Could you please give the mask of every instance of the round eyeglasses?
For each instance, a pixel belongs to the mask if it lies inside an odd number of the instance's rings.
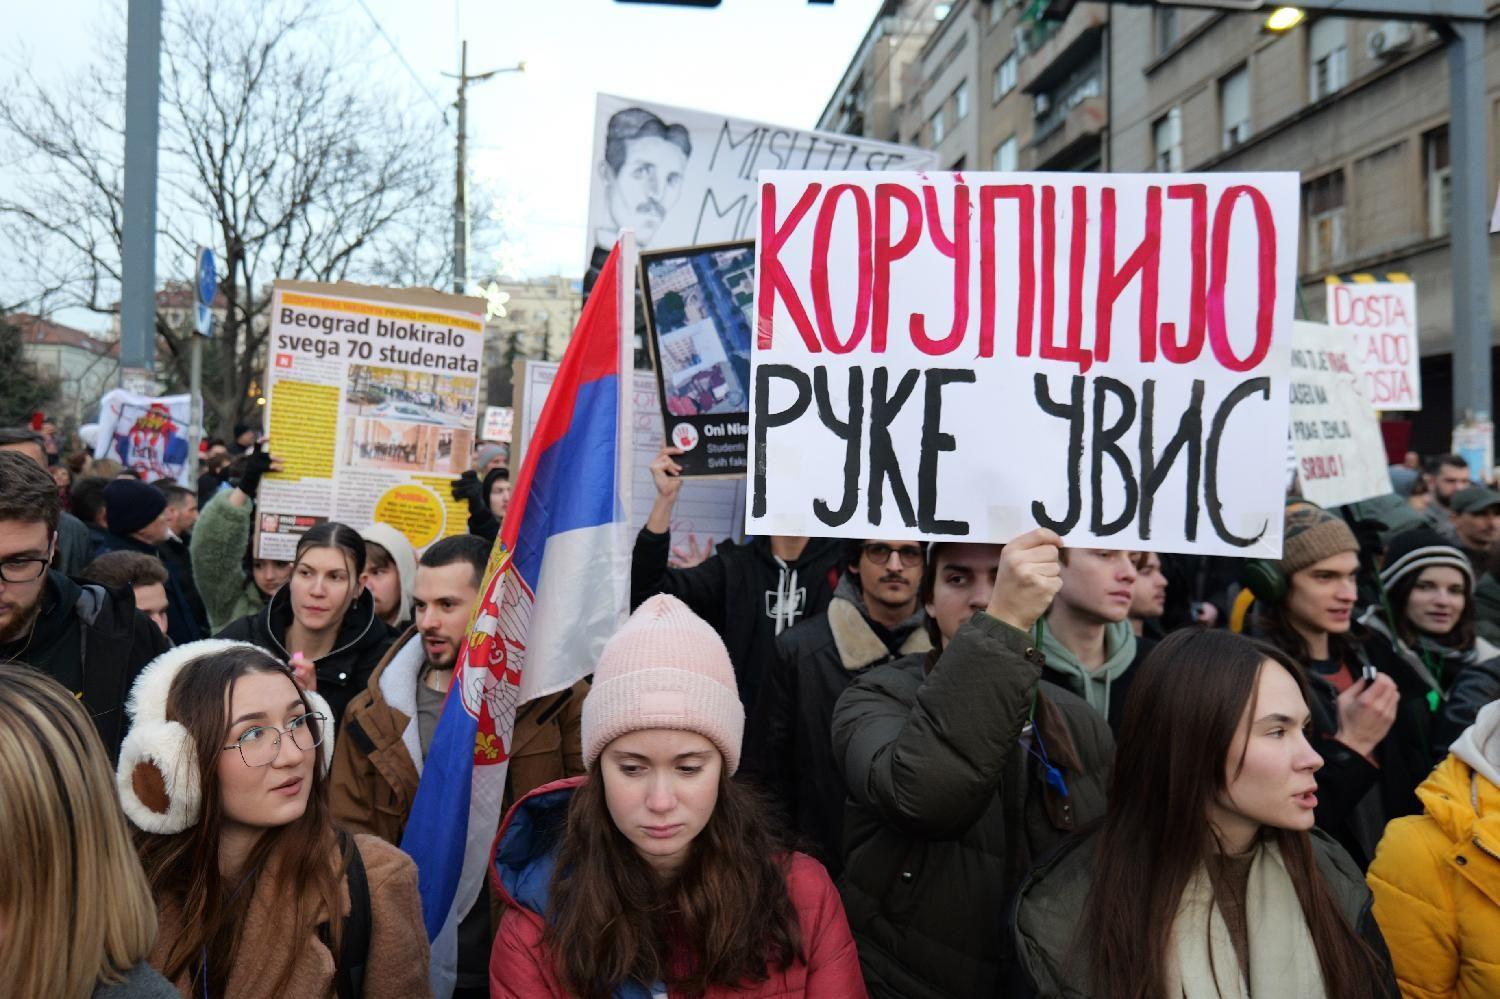
[[[258,726],[246,730],[233,745],[223,747],[223,751],[238,750],[245,765],[253,768],[266,766],[272,763],[279,753],[282,733],[287,734],[298,748],[304,751],[312,751],[322,743],[327,717],[320,713],[309,713],[292,719],[283,730],[273,726]]]

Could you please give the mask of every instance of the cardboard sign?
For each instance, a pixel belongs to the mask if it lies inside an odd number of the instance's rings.
[[[512,439],[513,409],[510,407],[486,406],[480,432],[480,440],[489,442],[510,443]]]
[[[1298,178],[1295,174],[1107,175],[770,173],[762,174],[747,533],[1003,542],[1036,525],[1049,526],[1077,545],[1277,558],[1281,547],[1288,366],[1298,230]]]
[[[641,254],[641,284],[646,314],[647,337],[656,374],[661,412],[671,443],[683,452],[677,459],[687,477],[734,475],[742,478],[747,468],[747,436],[754,288],[754,243],[745,242]]]
[[[744,478],[720,481],[700,479],[683,483],[669,528],[672,537],[669,564],[677,568],[694,565],[709,557],[720,540],[742,540],[745,485]],[[651,372],[634,371],[633,479],[630,522],[632,531],[638,532],[648,518],[657,493],[649,467],[663,441],[663,425],[657,405],[657,387]],[[524,451],[560,364],[523,360],[519,362],[516,383],[518,387],[516,433],[518,441],[515,468],[524,460]]]
[[[622,229],[633,228],[641,250],[694,246],[754,238],[758,216],[757,174],[765,169],[839,170],[920,170],[937,166],[936,153],[846,135],[782,127],[700,111],[603,94],[597,98],[588,221],[588,250],[591,272],[596,272]]]
[[[1392,491],[1378,419],[1364,391],[1366,384],[1356,339],[1348,329],[1298,321],[1293,328],[1290,364],[1291,435],[1297,458],[1297,473],[1303,497],[1327,508],[1388,494]]]
[[[1343,283],[1330,280],[1327,286],[1327,317],[1330,325],[1352,329],[1364,373],[1365,395],[1378,411],[1421,410],[1420,373],[1415,284],[1409,281]]]
[[[104,395],[100,402],[100,415],[94,449],[94,458],[110,458],[133,470],[147,483],[170,478],[185,486],[195,486],[191,479],[189,465],[190,396],[186,394],[169,396],[146,396],[124,389],[114,389]]]
[[[386,522],[404,533],[419,553],[438,538],[466,532],[468,509],[450,496],[450,482],[469,467],[478,412],[483,346],[484,300],[424,290],[395,290],[342,283],[331,285],[278,281],[274,287],[266,373],[269,450],[282,461],[283,471],[265,476],[258,495],[258,550],[264,558],[292,559],[297,538],[310,524],[327,518],[357,528],[375,522]]]

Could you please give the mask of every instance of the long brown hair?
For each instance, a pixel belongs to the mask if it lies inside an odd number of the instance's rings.
[[[1312,662],[1312,654],[1306,640],[1293,624],[1285,602],[1269,602],[1257,600],[1253,624],[1257,636],[1280,651],[1296,663],[1305,668]],[[1352,629],[1342,633],[1328,633],[1329,661],[1353,665],[1358,659],[1362,642],[1361,636]]]
[[[1287,656],[1270,646],[1222,631],[1193,629],[1175,632],[1162,641],[1137,668],[1123,719],[1108,805],[1098,841],[1094,882],[1086,904],[1084,924],[1096,994],[1109,999],[1156,999],[1165,995],[1171,932],[1182,895],[1193,875],[1218,849],[1209,816],[1210,805],[1226,788],[1226,774],[1247,705],[1253,706],[1261,670],[1268,659],[1287,669],[1307,702],[1310,693],[1301,673]],[[1375,955],[1357,936],[1319,871],[1310,833],[1262,826],[1261,838],[1279,847],[1316,950],[1329,999],[1362,999],[1379,966]]]
[[[607,807],[603,777],[596,766],[593,775],[573,795],[553,876],[545,942],[568,989],[583,999],[604,999],[627,979],[648,985],[664,980],[674,993],[698,995],[715,986],[731,989],[767,980],[770,969],[785,968],[803,957],[798,919],[785,881],[790,855],[777,838],[767,812],[751,790],[733,782],[721,771],[717,802],[710,820],[692,843],[689,857],[673,880],[663,883],[616,827]],[[676,974],[684,956],[688,961],[686,974]]]
[[[245,918],[261,876],[274,873],[279,910],[287,919],[285,939],[290,949],[316,932],[318,923],[329,916],[330,949],[338,960],[343,866],[335,862],[341,852],[332,821],[326,781],[320,765],[313,765],[308,807],[297,821],[265,831],[249,854],[237,882],[220,876],[218,857],[224,817],[216,770],[229,730],[228,706],[235,681],[250,673],[282,674],[295,686],[291,671],[261,650],[246,647],[202,655],[184,667],[172,683],[165,714],[186,727],[194,746],[202,797],[201,813],[195,825],[180,833],[165,836],[136,831],[137,848],[158,905],[168,901],[179,908],[180,931],[167,952],[161,970],[170,981],[191,972],[192,994],[222,995],[236,961]],[[289,961],[280,980],[267,989],[268,996],[284,993],[294,966]],[[297,689],[309,713],[315,709]]]

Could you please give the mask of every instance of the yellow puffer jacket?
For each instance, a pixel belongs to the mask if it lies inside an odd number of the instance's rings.
[[[1390,950],[1401,992],[1406,999],[1437,997],[1500,997],[1500,789],[1457,756],[1450,754],[1417,790],[1426,813],[1390,822],[1367,875],[1374,897],[1374,914]]]

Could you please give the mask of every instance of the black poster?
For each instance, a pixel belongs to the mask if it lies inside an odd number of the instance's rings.
[[[641,287],[645,306],[647,339],[657,378],[658,391],[668,443],[683,451],[677,458],[685,476],[744,476],[748,466],[748,409],[751,363],[751,335],[755,284],[754,241],[747,241],[641,253]]]

